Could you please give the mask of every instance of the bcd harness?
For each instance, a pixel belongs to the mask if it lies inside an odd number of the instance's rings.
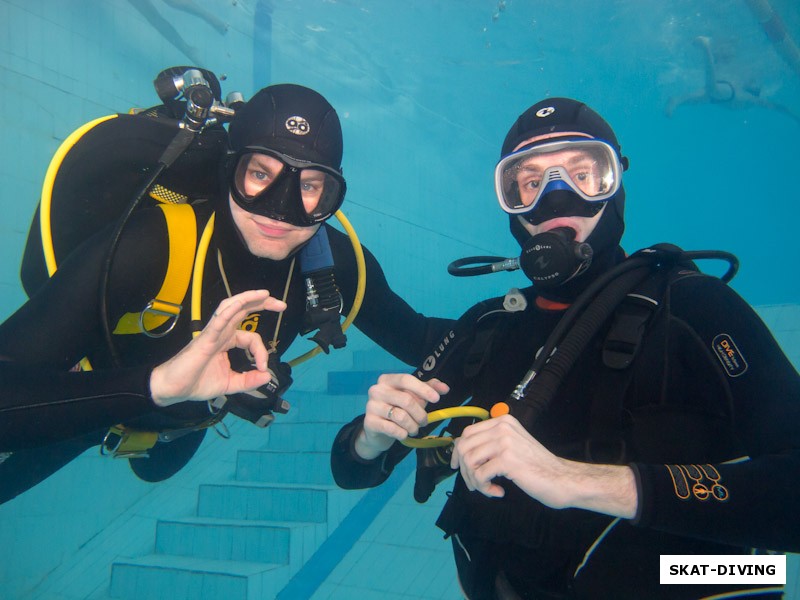
[[[153,299],[149,301],[140,313],[127,313],[120,318],[112,332],[117,335],[142,333],[152,337],[162,337],[171,331],[177,321],[192,278],[197,247],[197,230],[195,213],[190,204],[178,204],[172,205],[158,204],[166,220],[169,243],[169,258],[167,271],[160,289]],[[159,332],[154,331],[171,319],[171,323],[166,330]],[[213,227],[211,219],[208,226]]]
[[[633,375],[632,365],[641,347],[641,343],[669,285],[681,278],[700,274],[692,261],[697,259],[718,258],[728,261],[731,267],[721,280],[728,282],[735,274],[738,264],[737,258],[729,253],[714,251],[687,252],[669,244],[661,244],[636,253],[594,281],[565,312],[541,349],[529,370],[505,402],[497,403],[492,410],[492,417],[511,412],[528,430],[548,407],[560,384],[589,343],[605,325],[609,328],[602,343],[602,361],[605,369],[592,391],[591,426],[582,451],[586,461],[620,463],[626,459],[626,449],[622,434],[622,404]],[[472,375],[477,374],[491,353],[493,340],[502,336],[504,327],[488,317],[492,314],[514,312],[482,302],[463,317],[452,333],[454,342],[433,368],[420,368],[415,375],[425,380],[435,377],[452,361],[460,362]],[[417,471],[414,495],[417,502],[425,502],[439,482],[453,474],[449,466],[452,446],[436,444],[435,437],[430,447],[417,447]],[[457,434],[463,427],[452,424],[447,427]],[[439,411],[446,406],[441,400],[437,405]],[[428,433],[437,425],[429,426],[422,433]]]

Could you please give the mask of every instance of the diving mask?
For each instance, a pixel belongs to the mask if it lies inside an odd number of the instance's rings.
[[[264,148],[247,147],[233,157],[230,173],[230,188],[233,199],[239,207],[249,212],[298,226],[310,226],[324,221],[334,214],[342,204],[346,189],[345,180],[339,171],[330,167],[296,159],[284,154]]]
[[[501,159],[495,170],[495,184],[497,196],[502,210],[510,214],[521,214],[533,211],[546,193],[557,190],[572,191],[586,202],[599,203],[611,198],[620,190],[623,167],[614,148],[606,142],[595,139],[572,139],[541,143],[517,151]]]

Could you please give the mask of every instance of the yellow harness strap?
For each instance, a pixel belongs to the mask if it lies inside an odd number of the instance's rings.
[[[181,311],[183,302],[189,288],[197,244],[197,229],[195,213],[189,204],[159,204],[159,208],[163,211],[167,225],[169,242],[169,255],[167,271],[160,290],[154,299],[150,301],[141,313],[128,313],[122,316],[114,329],[113,334],[135,334],[144,333],[156,338],[166,333],[155,334],[149,333],[173,318],[173,325]]]
[[[152,448],[158,441],[158,432],[153,432],[139,431],[125,428],[122,424],[110,428],[103,441],[100,447],[100,454],[114,457],[127,458],[142,458],[148,456],[148,450]]]

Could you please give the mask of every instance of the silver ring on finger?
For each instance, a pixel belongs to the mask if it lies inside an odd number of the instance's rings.
[[[393,405],[389,410],[387,414],[387,418],[388,420],[392,420],[393,412],[395,407]]]

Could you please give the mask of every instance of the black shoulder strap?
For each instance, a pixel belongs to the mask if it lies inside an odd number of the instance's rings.
[[[637,354],[648,322],[659,306],[665,290],[666,281],[665,273],[656,271],[627,295],[617,308],[612,317],[612,322],[603,344],[603,363],[607,368],[618,371],[626,369],[632,362]]]
[[[623,424],[623,403],[633,375],[632,365],[638,353],[647,329],[656,313],[661,310],[667,289],[672,282],[696,271],[680,266],[667,270],[657,269],[625,297],[616,309],[602,347],[602,358],[605,368],[592,390],[589,436],[585,444],[585,458],[591,462],[620,463],[626,461],[626,449],[622,434]]]
[[[509,320],[505,319],[498,323],[496,317],[510,312],[502,307],[499,300],[485,300],[474,306],[457,321],[453,327],[446,332],[438,345],[432,349],[431,353],[415,372],[415,376],[425,381],[439,376],[455,365],[460,365],[455,377],[472,378],[478,374],[490,355],[493,343],[501,328],[504,332]],[[416,449],[417,463],[414,491],[414,499],[420,503],[426,502],[437,485],[455,473],[450,468],[450,455],[453,446],[446,447],[420,448]],[[436,406],[437,409],[448,408],[459,404],[462,398],[456,397],[452,400],[446,395]],[[443,430],[456,437],[466,424],[455,424],[451,421]],[[419,435],[426,435],[436,427],[438,423],[423,428]]]

